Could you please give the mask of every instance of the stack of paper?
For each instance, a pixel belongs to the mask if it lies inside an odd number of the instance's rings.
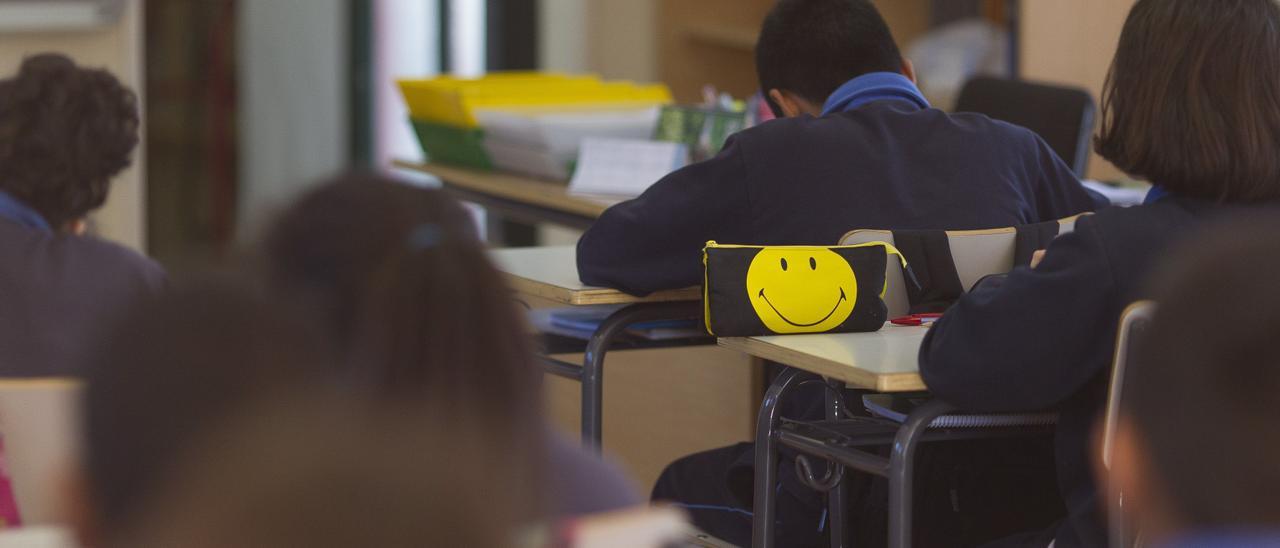
[[[569,111],[531,109],[477,110],[476,115],[484,132],[484,146],[495,166],[499,169],[559,180],[567,180],[584,139],[597,137],[632,139],[646,139],[653,133],[659,110],[653,107],[636,109],[580,109]]]

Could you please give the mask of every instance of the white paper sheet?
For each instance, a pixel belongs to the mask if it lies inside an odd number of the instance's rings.
[[[685,165],[687,154],[684,144],[639,140],[596,138],[583,139],[576,171],[570,183],[570,193],[603,196],[636,197],[660,178]]]

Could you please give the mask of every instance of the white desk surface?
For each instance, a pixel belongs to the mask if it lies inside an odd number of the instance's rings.
[[[489,253],[499,270],[506,274],[510,285],[519,293],[544,298],[563,304],[576,306],[583,305],[622,304],[645,302],[696,301],[701,299],[700,288],[656,292],[646,297],[635,297],[614,289],[586,286],[579,281],[576,262],[576,251],[574,246],[555,246],[493,250]]]
[[[745,338],[719,338],[719,345],[757,357],[769,360],[841,381],[852,387],[885,392],[905,392],[926,390],[918,369],[918,353],[928,327],[907,327],[887,324],[879,332],[865,333],[772,336]]]

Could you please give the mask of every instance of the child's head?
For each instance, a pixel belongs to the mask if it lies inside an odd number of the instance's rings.
[[[1280,224],[1274,211],[1268,220],[1254,219],[1220,227],[1193,241],[1165,270],[1156,292],[1158,308],[1149,327],[1138,340],[1126,372],[1109,482],[1125,495],[1125,507],[1133,510],[1146,536],[1163,537],[1191,530],[1266,527],[1280,527],[1280,426],[1276,396],[1280,393],[1280,314]]]
[[[1280,199],[1280,98],[1280,7],[1275,0],[1138,0],[1125,24],[1103,96],[1103,125],[1095,146],[1100,154],[1125,171],[1183,196],[1228,202],[1254,202]]]
[[[130,164],[131,155],[139,140],[139,116],[136,96],[107,71],[81,68],[60,54],[42,54],[25,59],[16,76],[0,81],[0,189],[35,209],[54,229],[69,229],[93,210],[103,205],[108,194],[110,180]]]
[[[538,524],[522,521],[520,515],[537,501],[519,499],[523,491],[510,486],[527,480],[483,428],[464,420],[443,417],[412,405],[380,405],[321,391],[254,403],[183,451],[140,520],[115,546],[135,548],[181,546],[191,548],[293,546],[313,548],[365,546],[386,548],[431,546],[512,548]]]
[[[270,286],[281,296],[303,305],[322,325],[351,369],[352,379],[386,395],[415,398],[423,396],[464,405],[477,400],[501,400],[523,412],[536,408],[537,373],[528,334],[510,289],[488,259],[472,216],[457,202],[442,193],[369,175],[345,177],[317,188],[285,212],[271,228],[264,244]]]
[[[910,63],[903,58],[883,17],[869,0],[780,0],[765,19],[756,47],[756,63],[761,87],[777,116],[818,115],[830,95],[846,82],[860,75],[875,72],[903,73],[914,80],[914,73]]]
[[[321,325],[334,354],[342,357],[343,375],[350,387],[380,399],[429,402],[439,413],[476,420],[495,438],[503,440],[532,478],[541,477],[539,457],[543,430],[540,372],[534,361],[530,335],[507,283],[489,261],[470,212],[443,193],[369,175],[344,177],[315,189],[287,210],[269,230],[263,247],[269,284],[276,295],[298,305]]]
[[[77,490],[75,513],[80,535],[90,542],[107,542],[138,519],[138,510],[148,504],[175,458],[193,441],[248,401],[295,389],[319,377],[315,373],[324,357],[315,352],[316,346],[305,324],[238,285],[221,282],[177,289],[156,301],[139,305],[108,332],[89,363],[83,410],[85,433],[82,462],[82,481]]]

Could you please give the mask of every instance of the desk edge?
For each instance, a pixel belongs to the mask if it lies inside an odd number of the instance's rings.
[[[918,373],[897,373],[877,374],[765,342],[745,337],[717,338],[718,345],[747,354],[843,382],[853,387],[884,392],[905,392],[920,391],[925,389],[922,379]]]

